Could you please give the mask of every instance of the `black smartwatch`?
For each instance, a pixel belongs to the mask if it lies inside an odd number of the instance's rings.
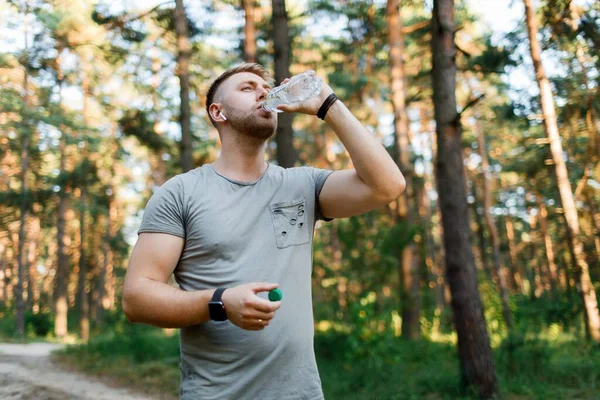
[[[222,295],[226,288],[220,288],[215,291],[209,304],[209,313],[211,320],[218,321],[223,321],[227,320],[227,316],[224,304],[221,299]]]

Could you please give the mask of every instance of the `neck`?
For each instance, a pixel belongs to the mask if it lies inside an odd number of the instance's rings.
[[[212,165],[221,174],[229,178],[241,181],[254,181],[260,178],[267,168],[267,164],[265,161],[266,141],[262,139],[254,138],[238,134],[232,135],[223,134],[221,138],[222,149],[220,155]]]

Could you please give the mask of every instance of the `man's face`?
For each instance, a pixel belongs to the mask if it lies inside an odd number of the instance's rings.
[[[223,83],[219,89],[221,93],[221,102],[223,106],[223,112],[233,128],[239,133],[253,137],[266,140],[273,135],[277,127],[277,119],[275,113],[268,112],[262,109],[261,104],[271,87],[268,83],[259,76],[249,72],[242,72],[234,75],[230,77]]]

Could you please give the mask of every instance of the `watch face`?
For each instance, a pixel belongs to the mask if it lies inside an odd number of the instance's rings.
[[[209,302],[209,313],[212,320],[219,321],[225,321],[227,318],[223,303],[219,301],[211,302],[213,301]]]

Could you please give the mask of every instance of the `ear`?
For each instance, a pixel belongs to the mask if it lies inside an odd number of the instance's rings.
[[[210,105],[209,110],[210,115],[213,120],[217,122],[223,122],[227,120],[227,119],[222,113],[220,109],[220,104],[218,103],[214,103]]]

